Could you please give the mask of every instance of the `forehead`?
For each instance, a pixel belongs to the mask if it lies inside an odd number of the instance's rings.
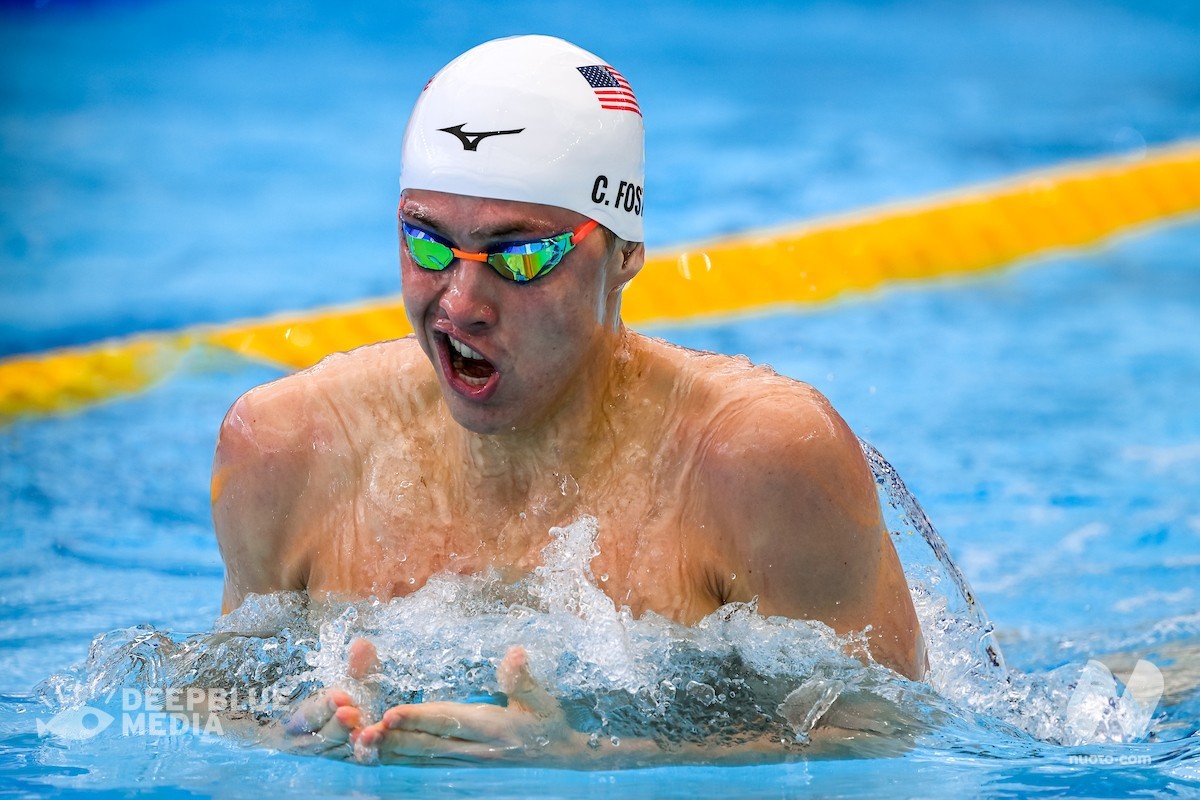
[[[406,218],[433,226],[445,233],[453,233],[470,236],[484,236],[513,233],[526,233],[534,235],[557,234],[575,227],[588,219],[579,213],[559,207],[525,202],[478,197],[426,190],[407,189],[402,193],[401,211]]]

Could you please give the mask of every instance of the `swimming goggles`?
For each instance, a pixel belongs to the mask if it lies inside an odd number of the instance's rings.
[[[531,281],[548,273],[599,224],[594,220],[587,220],[572,231],[552,237],[500,245],[497,250],[484,253],[473,253],[460,250],[447,241],[432,233],[401,220],[403,235],[414,262],[423,269],[437,271],[447,269],[456,258],[487,263],[503,278],[520,283]]]

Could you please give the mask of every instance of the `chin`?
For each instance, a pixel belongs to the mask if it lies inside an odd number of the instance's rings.
[[[473,405],[454,395],[453,390],[444,390],[443,396],[453,418],[457,424],[467,430],[480,435],[492,435],[509,432],[517,427],[512,421],[504,419],[501,415],[496,414],[494,410]]]

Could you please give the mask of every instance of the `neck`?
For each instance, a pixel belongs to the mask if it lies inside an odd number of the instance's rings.
[[[577,496],[581,482],[599,465],[613,457],[618,437],[615,430],[622,420],[620,407],[626,395],[625,387],[633,365],[630,334],[621,326],[606,333],[567,391],[545,417],[519,429],[499,434],[478,434],[452,423],[448,442],[458,455],[459,475],[465,498],[494,507],[499,518],[530,510],[551,512]]]

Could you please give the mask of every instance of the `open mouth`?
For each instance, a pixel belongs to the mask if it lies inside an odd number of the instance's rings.
[[[453,338],[443,335],[446,345],[443,354],[447,377],[454,388],[463,394],[479,399],[488,394],[498,378],[498,372],[495,366],[481,354]]]

